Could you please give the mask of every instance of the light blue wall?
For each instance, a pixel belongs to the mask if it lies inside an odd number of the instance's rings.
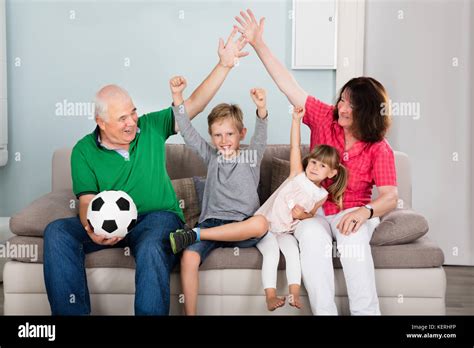
[[[217,47],[219,37],[227,38],[233,24],[233,18],[240,10],[251,6],[256,15],[267,17],[265,38],[276,55],[290,68],[291,62],[291,22],[288,17],[292,1],[214,1],[210,2],[198,1],[121,2],[117,1],[85,2],[53,1],[39,2],[7,0],[7,24],[9,119],[9,164],[0,169],[0,216],[10,216],[24,207],[35,198],[50,191],[51,159],[54,150],[64,146],[73,146],[77,140],[94,129],[94,121],[85,116],[67,117],[55,115],[56,104],[66,100],[70,102],[89,102],[102,84],[117,83],[127,88],[141,113],[168,107],[170,102],[168,81],[171,76],[182,73],[188,80],[188,96],[218,62]],[[260,86],[268,89],[268,105],[270,112],[269,143],[289,143],[290,118],[288,112],[288,102],[271,81],[255,53],[251,50],[251,55],[243,60],[231,73],[224,85],[204,113],[193,122],[202,135],[207,133],[206,116],[214,104],[221,102],[239,103],[248,117],[249,134],[253,133],[253,108],[249,95],[249,88]],[[333,71],[294,71],[295,77],[309,93],[329,102],[334,101],[335,75]],[[309,130],[303,127],[302,140],[309,143]],[[178,135],[170,138],[169,142],[182,142]],[[130,67],[124,67],[125,58],[130,59]],[[184,11],[184,19],[179,19],[180,11]]]

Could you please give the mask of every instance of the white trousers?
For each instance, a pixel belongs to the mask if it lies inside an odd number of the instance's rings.
[[[343,269],[348,293],[351,315],[380,315],[380,311],[375,282],[374,266],[369,243],[375,228],[380,222],[379,218],[372,218],[362,225],[357,232],[344,235],[335,227],[344,214],[359,208],[350,208],[333,215],[325,216],[321,208],[315,217],[301,221],[298,225],[294,234],[299,243],[303,281],[308,294],[312,312],[318,315],[337,315],[335,300],[334,273],[332,257],[334,252],[333,247],[334,238],[337,244],[337,250],[340,254],[340,259]]]
[[[261,241],[256,246],[263,255],[262,276],[263,285],[264,289],[271,288],[276,288],[277,278],[277,272],[280,255],[280,249],[285,257],[286,265],[286,269],[287,281],[289,285],[294,284],[301,285],[301,270],[298,243],[293,234],[289,233],[274,233],[269,231]]]

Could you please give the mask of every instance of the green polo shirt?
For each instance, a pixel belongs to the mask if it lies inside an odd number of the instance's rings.
[[[78,197],[85,194],[96,194],[105,190],[122,190],[129,194],[135,202],[139,214],[155,211],[169,211],[175,213],[184,221],[184,217],[170,179],[166,170],[166,153],[165,142],[169,136],[175,134],[174,125],[175,125],[172,107],[166,109],[141,116],[138,120],[138,126],[140,130],[130,145],[128,158],[125,158],[114,150],[105,149],[98,143],[98,129],[82,138],[73,148],[71,158],[71,169],[74,194]]]

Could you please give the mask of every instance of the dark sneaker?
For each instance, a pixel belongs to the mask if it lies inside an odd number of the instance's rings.
[[[185,229],[179,229],[169,235],[172,250],[175,255],[180,252],[197,241],[197,233],[189,228],[185,227]]]

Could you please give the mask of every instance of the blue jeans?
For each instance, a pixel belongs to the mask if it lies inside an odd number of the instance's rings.
[[[136,263],[135,284],[135,315],[168,315],[170,303],[170,273],[179,259],[172,253],[169,241],[169,233],[183,226],[182,222],[176,214],[164,211],[146,213],[138,216],[137,225],[126,236],[123,240],[113,246],[105,246],[99,245],[92,241],[84,229],[78,217],[69,218],[56,220],[48,225],[44,233],[44,276],[47,293],[53,315],[89,315],[91,311],[89,294],[85,268],[85,254],[108,248],[129,246]]]
[[[200,262],[202,263],[212,250],[221,247],[231,247],[248,248],[253,247],[263,238],[252,238],[242,241],[233,242],[210,241],[206,240],[197,242],[191,245],[184,250],[187,250],[197,252],[200,256]],[[215,227],[220,226],[231,223],[238,222],[231,220],[225,220],[219,219],[212,218],[204,220],[195,227],[203,228],[203,229]]]

